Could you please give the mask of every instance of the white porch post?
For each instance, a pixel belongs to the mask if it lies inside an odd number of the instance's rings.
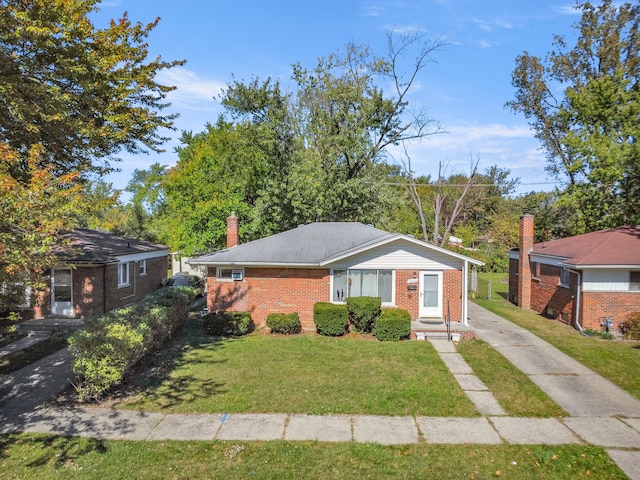
[[[464,260],[464,263],[462,275],[462,283],[463,283],[462,287],[463,291],[462,298],[462,324],[466,326],[468,325],[467,315],[468,309],[468,264],[467,260]]]

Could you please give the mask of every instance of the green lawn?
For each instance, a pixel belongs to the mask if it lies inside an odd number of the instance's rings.
[[[0,436],[1,478],[32,479],[156,479],[348,479],[361,478],[384,479],[480,479],[499,478],[525,480],[536,479],[572,480],[577,479],[626,479],[624,475],[601,448],[571,445],[555,446],[472,445],[458,446],[422,444],[390,447],[373,444],[304,442],[240,442],[108,441],[92,439],[23,434]]]
[[[634,341],[606,340],[599,338],[589,338],[582,335],[575,329],[558,321],[550,320],[531,311],[524,311],[506,300],[506,293],[509,287],[503,280],[507,278],[507,274],[479,274],[479,280],[491,279],[492,285],[492,301],[476,299],[476,303],[512,322],[525,328],[619,386],[640,399],[640,342]]]
[[[176,412],[274,412],[320,414],[416,415],[435,416],[473,416],[479,415],[428,341],[382,342],[360,337],[331,338],[314,335],[270,336],[256,334],[241,338],[212,341],[189,350],[175,362],[164,378],[149,377],[140,394],[124,403],[121,407],[151,411]]]

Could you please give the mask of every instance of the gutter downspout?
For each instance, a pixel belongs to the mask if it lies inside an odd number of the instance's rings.
[[[566,269],[570,272],[575,273],[578,277],[576,292],[575,305],[575,324],[580,333],[585,336],[590,337],[590,335],[586,334],[580,324],[580,311],[581,289],[581,275],[579,271],[571,269]]]

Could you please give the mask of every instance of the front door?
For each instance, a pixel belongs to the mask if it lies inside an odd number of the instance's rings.
[[[61,316],[73,316],[72,291],[72,269],[53,269],[51,277],[52,299],[52,306],[51,311],[52,315]]]
[[[443,290],[443,273],[440,271],[421,271],[419,286],[420,290],[419,299],[420,303],[419,308],[419,316],[422,318],[442,318]]]

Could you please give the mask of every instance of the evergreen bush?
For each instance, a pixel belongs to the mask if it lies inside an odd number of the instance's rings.
[[[267,320],[267,325],[271,330],[272,333],[283,334],[296,334],[300,333],[302,329],[301,326],[298,313],[285,314],[281,313],[273,313],[268,315]]]
[[[327,336],[340,336],[348,332],[348,313],[346,305],[338,305],[327,302],[317,302],[314,306],[314,321],[318,333]]]
[[[251,332],[255,327],[251,319],[250,312],[234,312],[223,311],[206,314],[202,319],[205,331],[212,336],[224,336],[237,337],[245,335]]]
[[[371,333],[374,327],[375,323],[381,312],[381,298],[377,297],[361,296],[363,297],[349,297],[346,301],[349,322],[358,333]]]
[[[379,341],[397,341],[409,337],[411,332],[411,316],[408,311],[401,309],[383,309],[377,321],[373,330],[373,335],[377,337]]]

